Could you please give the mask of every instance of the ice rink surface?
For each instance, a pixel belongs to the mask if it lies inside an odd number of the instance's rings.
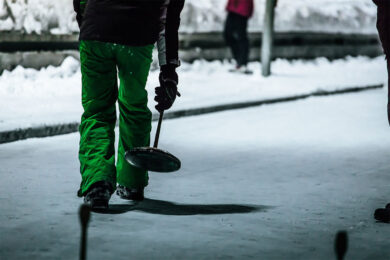
[[[374,209],[390,202],[390,131],[386,115],[386,90],[375,90],[361,93],[312,98],[305,100],[164,121],[159,146],[182,159],[182,170],[173,174],[151,173],[145,201],[133,206],[113,195],[109,214],[93,213],[88,232],[88,259],[335,259],[333,251],[334,236],[338,230],[347,230],[349,235],[349,248],[346,259],[390,259],[389,242],[389,225],[376,222],[373,218]],[[77,211],[82,200],[75,196],[80,180],[77,154],[79,134],[71,134],[52,138],[33,139],[0,145],[0,259],[78,259],[80,232]]]

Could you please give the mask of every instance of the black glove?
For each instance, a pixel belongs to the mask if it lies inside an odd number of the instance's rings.
[[[155,88],[156,95],[154,99],[158,104],[154,107],[160,112],[161,112],[170,108],[174,102],[178,93],[177,89],[178,81],[178,76],[175,70],[176,66],[172,65],[161,65],[161,71],[159,77],[160,86]]]

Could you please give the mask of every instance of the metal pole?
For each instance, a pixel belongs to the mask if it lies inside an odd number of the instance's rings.
[[[274,26],[274,13],[277,0],[266,0],[266,5],[264,22],[263,31],[262,42],[261,55],[262,71],[262,75],[266,77],[270,75],[271,73],[271,64],[272,54]]]
[[[162,120],[163,118],[164,111],[163,111],[161,112],[160,113],[160,114],[157,128],[156,133],[154,144],[154,146],[152,147],[157,148],[159,139],[160,132]]]
[[[80,205],[79,214],[81,225],[81,237],[80,246],[79,259],[82,260],[86,260],[87,248],[87,231],[88,223],[90,219],[90,211],[91,211],[90,207],[84,204]]]

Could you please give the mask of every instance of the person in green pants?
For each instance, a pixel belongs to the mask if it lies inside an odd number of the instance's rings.
[[[121,198],[141,201],[144,197],[144,188],[148,183],[148,174],[145,170],[134,167],[127,163],[124,158],[125,151],[134,147],[149,146],[151,126],[151,113],[147,105],[148,100],[145,88],[152,59],[153,48],[156,41],[159,53],[160,74],[159,78],[160,86],[156,88],[156,109],[161,112],[171,107],[177,94],[178,76],[175,70],[180,64],[178,57],[178,30],[180,22],[180,14],[184,4],[184,0],[159,0],[137,1],[101,0],[73,0],[74,7],[80,28],[80,57],[82,77],[82,103],[84,110],[79,128],[80,134],[79,161],[82,179],[78,195],[93,208],[107,208],[109,200],[115,189]],[[114,129],[117,121],[116,104],[117,100],[119,109],[119,142],[117,163],[115,163],[115,134]],[[119,88],[117,80],[119,76]]]

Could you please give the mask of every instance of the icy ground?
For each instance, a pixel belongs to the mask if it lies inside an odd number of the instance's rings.
[[[182,97],[177,99],[171,111],[248,101],[255,101],[273,98],[290,97],[295,95],[306,94],[320,90],[332,90],[353,87],[382,84],[386,82],[386,64],[383,56],[372,59],[364,57],[351,58],[329,61],[323,57],[310,61],[304,61],[300,60],[290,61],[279,59],[272,63],[273,76],[266,78],[262,77],[260,71],[260,63],[250,63],[250,68],[255,71],[253,75],[241,75],[229,73],[228,70],[232,68],[233,64],[226,62],[216,62],[197,61],[192,64],[185,63],[178,70],[180,80],[179,87]],[[60,67],[50,67],[39,70],[29,69],[18,67],[12,71],[4,71],[0,77],[0,131],[6,131],[44,125],[79,122],[82,113],[81,100],[81,78],[79,62],[69,56]],[[150,72],[147,87],[149,94],[149,107],[154,110],[154,87],[158,85],[158,69]]]
[[[376,7],[371,0],[278,0],[275,18],[275,31],[305,31],[355,33],[376,33],[375,23],[376,19]],[[75,14],[73,10],[72,1],[66,0],[0,0],[0,31],[22,31],[28,33],[41,33],[64,34],[74,33],[78,31],[78,26],[75,19]],[[181,15],[181,26],[180,31],[186,33],[216,31],[222,31],[226,16],[225,7],[228,0],[186,0],[185,6]],[[262,31],[264,16],[265,0],[256,0],[254,16],[249,23],[249,31]]]
[[[148,200],[136,206],[132,206],[114,196],[111,201],[111,214],[93,214],[89,229],[88,252],[89,259],[333,259],[333,238],[339,229],[348,230],[350,248],[345,259],[389,259],[388,225],[374,222],[373,212],[376,207],[383,207],[390,199],[390,130],[386,117],[386,90],[376,90],[359,93],[316,98],[306,100],[164,121],[159,146],[178,156],[182,161],[183,168],[175,174],[152,174],[146,193]],[[77,151],[79,137],[77,133],[50,138],[33,139],[0,145],[0,259],[77,259],[79,238],[78,207],[82,200],[75,196],[80,181]]]

